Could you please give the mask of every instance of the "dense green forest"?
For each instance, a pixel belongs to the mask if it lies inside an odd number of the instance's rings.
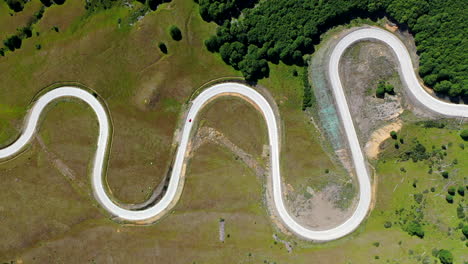
[[[425,83],[437,92],[454,96],[468,96],[467,69],[468,62],[467,57],[468,43],[464,35],[467,31],[464,21],[466,17],[466,8],[463,1],[449,0],[302,0],[271,0],[258,2],[254,8],[246,8],[246,4],[231,0],[200,0],[200,12],[205,21],[214,21],[221,25],[214,36],[204,42],[210,51],[219,52],[226,63],[241,71],[247,79],[253,81],[268,76],[268,61],[274,63],[281,61],[287,64],[304,65],[304,55],[314,53],[313,45],[319,43],[320,35],[330,28],[350,21],[358,17],[373,19],[386,16],[403,27],[407,27],[414,34],[420,61],[419,72]],[[248,1],[248,6],[254,6],[254,1]]]

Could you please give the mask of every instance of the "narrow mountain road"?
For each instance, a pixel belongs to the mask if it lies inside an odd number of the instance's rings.
[[[238,83],[224,83],[215,85],[203,91],[192,102],[182,130],[169,184],[166,192],[160,201],[153,205],[142,210],[128,210],[121,207],[112,201],[105,189],[103,178],[110,133],[110,124],[108,115],[102,104],[90,93],[77,87],[63,87],[55,89],[43,95],[35,102],[26,119],[25,127],[20,137],[12,145],[0,150],[0,159],[11,157],[18,153],[30,142],[36,131],[39,119],[45,107],[53,101],[65,97],[75,97],[87,103],[95,111],[99,124],[99,133],[92,171],[92,185],[94,193],[99,203],[110,213],[124,220],[138,222],[154,219],[168,211],[175,203],[178,198],[177,192],[183,184],[186,154],[192,128],[198,113],[210,100],[223,95],[240,95],[256,105],[263,115],[267,124],[268,134],[271,153],[271,171],[274,205],[279,216],[285,225],[296,234],[303,238],[318,241],[324,241],[333,240],[344,236],[355,230],[366,217],[371,201],[371,184],[365,160],[359,142],[339,76],[338,68],[340,59],[346,49],[355,42],[365,40],[378,40],[383,42],[391,48],[397,56],[400,64],[401,77],[415,98],[432,111],[450,117],[468,117],[468,106],[451,104],[440,101],[428,94],[420,85],[414,70],[408,51],[401,41],[390,32],[376,28],[366,28],[352,32],[341,39],[332,52],[329,67],[329,75],[340,116],[344,126],[359,184],[359,201],[356,209],[350,218],[338,226],[327,230],[318,231],[309,229],[296,222],[290,215],[286,209],[282,194],[282,189],[280,169],[280,158],[278,124],[271,106],[263,96],[253,89]]]

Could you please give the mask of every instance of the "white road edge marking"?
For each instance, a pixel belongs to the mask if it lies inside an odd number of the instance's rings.
[[[387,31],[377,28],[363,28],[350,33],[341,39],[332,52],[329,65],[329,72],[331,84],[341,119],[343,123],[358,178],[360,192],[358,205],[352,216],[339,226],[326,230],[311,230],[301,225],[293,219],[287,211],[283,200],[279,161],[278,127],[274,113],[269,103],[263,96],[253,89],[239,83],[224,83],[215,85],[203,91],[193,101],[186,119],[167,191],[159,202],[148,208],[138,211],[123,209],[113,202],[106,193],[103,181],[103,171],[106,155],[106,150],[109,139],[109,119],[103,106],[93,95],[86,91],[75,87],[61,87],[46,93],[36,101],[26,119],[25,127],[20,137],[12,145],[0,150],[0,159],[11,157],[23,149],[30,141],[34,134],[41,114],[46,106],[54,100],[64,97],[73,97],[83,100],[94,110],[99,122],[99,134],[92,172],[92,186],[99,203],[110,213],[128,221],[144,221],[155,217],[164,212],[175,198],[178,185],[184,183],[180,182],[182,168],[193,122],[201,108],[211,99],[217,96],[225,94],[238,94],[247,98],[257,105],[266,120],[271,151],[271,170],[274,202],[278,214],[286,226],[297,235],[303,238],[316,241],[327,241],[337,239],[354,231],[366,217],[371,201],[371,185],[364,157],[357,136],[339,76],[338,68],[340,59],[345,50],[353,43],[364,40],[380,40],[389,46],[397,56],[400,63],[400,73],[403,80],[408,86],[410,91],[418,101],[432,111],[449,117],[468,117],[468,106],[451,104],[437,100],[426,92],[420,85],[414,70],[408,51],[402,42],[394,35]]]

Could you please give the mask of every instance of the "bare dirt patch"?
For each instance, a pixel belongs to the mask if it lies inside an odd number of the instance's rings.
[[[338,201],[345,199],[341,193],[345,191],[343,187],[339,185],[331,184],[319,191],[314,191],[311,187],[307,187],[304,193],[297,195],[293,198],[288,200],[290,210],[293,217],[302,224],[307,226],[316,230],[323,230],[335,227],[351,216],[354,211],[354,206],[347,206],[349,209],[339,208]],[[287,191],[292,194],[292,188]],[[353,199],[347,202],[350,202],[354,204]]]
[[[401,120],[397,120],[397,121],[384,126],[374,131],[371,135],[369,140],[366,144],[364,149],[366,154],[368,158],[373,159],[377,159],[378,155],[380,152],[380,147],[381,143],[382,143],[389,138],[390,138],[390,131],[394,131],[398,132],[401,128],[403,126],[403,122]]]

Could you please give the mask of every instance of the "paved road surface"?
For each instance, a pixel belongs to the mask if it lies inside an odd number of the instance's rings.
[[[255,90],[244,85],[236,83],[226,83],[215,85],[205,90],[197,96],[190,106],[189,112],[186,118],[175,159],[169,185],[165,194],[159,202],[150,207],[143,210],[135,211],[122,208],[113,202],[106,193],[103,181],[103,172],[106,156],[107,145],[109,141],[109,119],[103,106],[93,95],[79,88],[71,87],[63,87],[52,90],[38,99],[33,106],[26,119],[25,127],[19,139],[11,145],[0,150],[0,159],[10,157],[16,154],[25,147],[34,135],[40,115],[49,103],[62,97],[73,97],[78,98],[89,104],[96,114],[99,124],[99,134],[92,172],[92,185],[95,196],[101,205],[112,214],[128,221],[145,221],[166,212],[176,198],[177,191],[180,181],[191,130],[198,113],[208,101],[221,95],[228,95],[237,94],[247,98],[256,105],[263,115],[267,124],[271,156],[271,172],[274,203],[278,214],[286,226],[292,231],[303,238],[318,241],[326,241],[336,239],[344,236],[356,229],[366,216],[369,209],[371,198],[371,185],[364,157],[355,130],[338,73],[338,65],[341,57],[346,48],[358,41],[369,39],[376,39],[382,41],[391,47],[396,54],[400,62],[402,77],[417,100],[433,111],[447,116],[460,117],[468,117],[468,106],[451,104],[440,101],[428,95],[420,85],[416,76],[407,50],[400,40],[392,34],[384,30],[375,28],[368,28],[355,31],[345,36],[337,45],[331,55],[329,67],[330,80],[351,151],[354,164],[358,178],[360,192],[358,205],[352,216],[343,223],[331,229],[318,231],[306,228],[294,220],[287,211],[283,200],[280,169],[278,125],[273,111],[267,100]]]

